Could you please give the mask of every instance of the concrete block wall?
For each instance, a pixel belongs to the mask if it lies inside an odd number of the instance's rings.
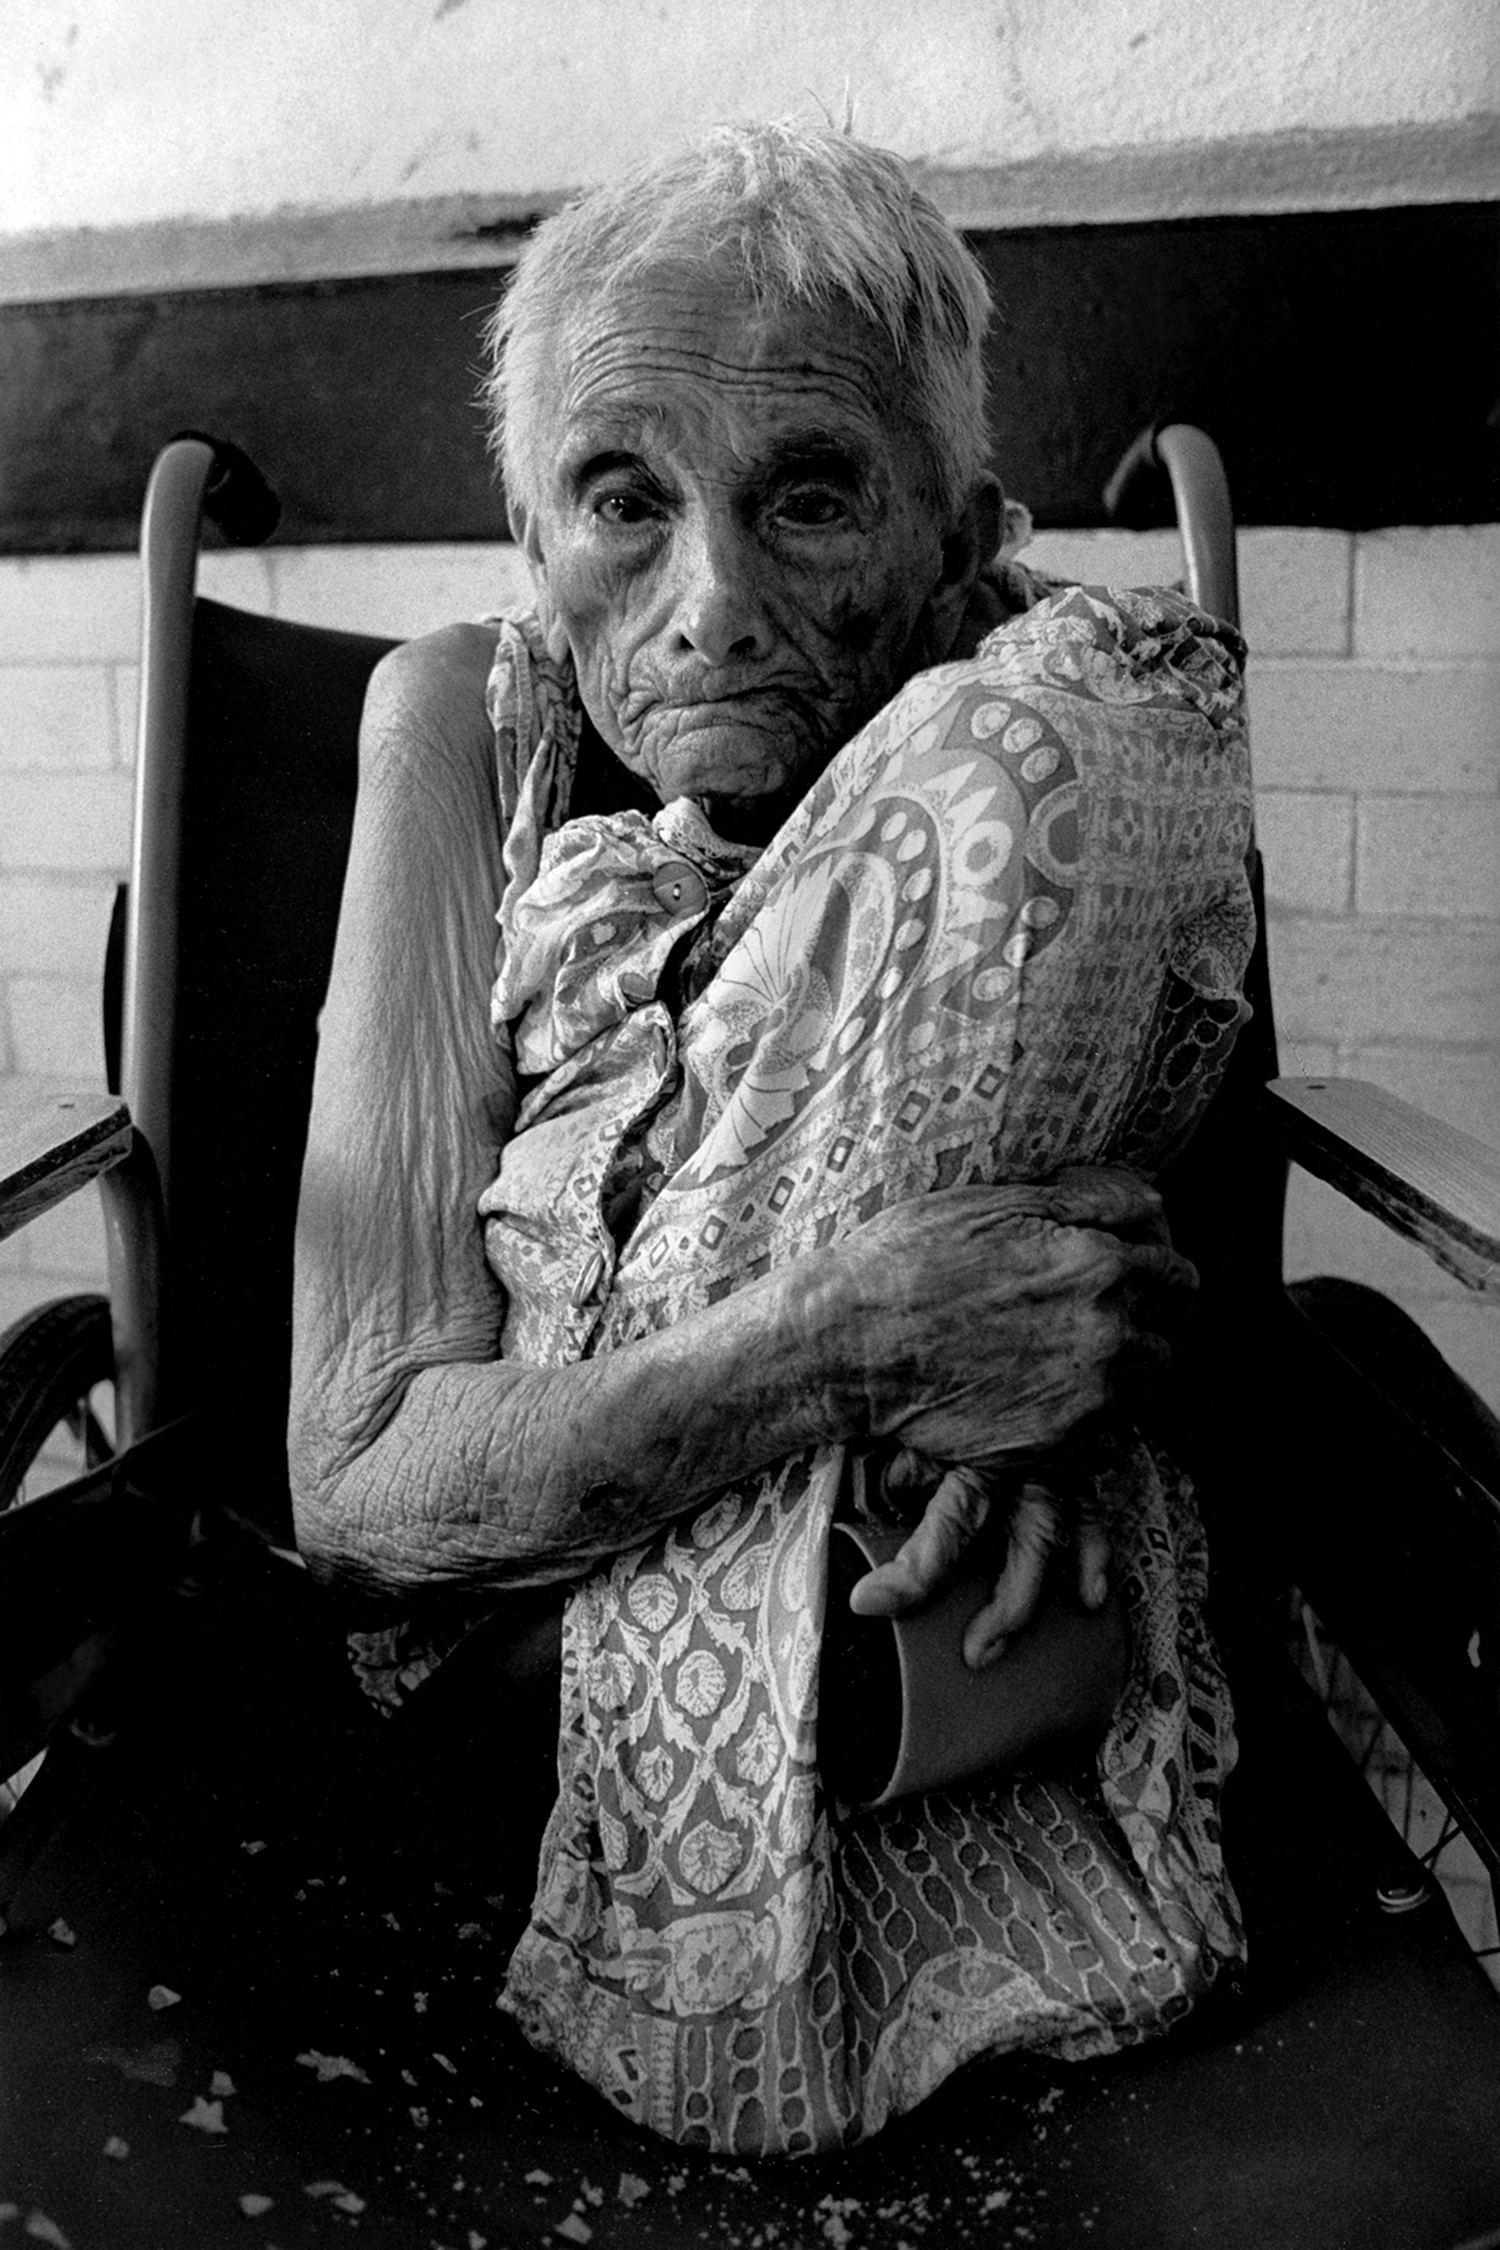
[[[1284,1071],[1367,1076],[1498,1146],[1500,1133],[1500,526],[1365,533],[1252,528],[1240,540],[1261,840],[1270,884],[1272,955]],[[139,595],[131,557],[0,559],[0,1081],[101,1080],[98,975],[113,888],[128,855]],[[523,596],[524,574],[512,549],[459,546],[301,549],[205,556],[201,584],[213,596],[271,613],[396,635],[487,612]],[[1296,1181],[1286,1247],[1289,1272],[1342,1272],[1375,1282],[1408,1305],[1453,1361],[1500,1407],[1500,1314],[1315,1182]],[[0,1247],[0,1327],[46,1296],[99,1285],[104,1260],[96,1201],[85,1196]],[[1034,559],[1090,583],[1146,583],[1176,577],[1181,563],[1171,534],[1042,534]]]

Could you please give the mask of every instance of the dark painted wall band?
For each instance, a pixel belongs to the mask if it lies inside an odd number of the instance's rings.
[[[1170,415],[1201,421],[1224,448],[1242,522],[1350,527],[1491,520],[1500,510],[1500,205],[1463,205],[974,234],[1002,313],[990,350],[998,472],[1046,526],[1098,524],[1103,484],[1119,455],[1143,423]],[[494,539],[505,535],[503,504],[489,477],[475,397],[481,317],[504,283],[501,272],[464,271],[0,306],[0,552],[122,550],[133,546],[145,478],[156,447],[183,425],[212,430],[244,446],[282,496],[282,543]]]

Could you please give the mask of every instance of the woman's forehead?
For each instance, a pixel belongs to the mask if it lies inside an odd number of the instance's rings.
[[[640,426],[642,436],[665,436],[677,421],[727,415],[739,424],[761,420],[780,429],[806,421],[865,445],[908,432],[905,376],[889,337],[848,306],[759,308],[747,296],[711,283],[663,277],[622,286],[594,303],[558,338],[551,390],[557,404],[552,434],[563,447],[590,425]]]

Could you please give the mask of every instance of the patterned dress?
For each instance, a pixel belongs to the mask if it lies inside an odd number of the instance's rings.
[[[990,635],[975,658],[921,674],[837,757],[759,857],[720,843],[693,807],[565,819],[580,718],[571,682],[526,621],[504,627],[492,685],[509,873],[493,1011],[529,1091],[483,1209],[489,1259],[506,1292],[505,1356],[549,1366],[619,1347],[702,1308],[775,1265],[835,1245],[887,1203],[953,1185],[1034,1179],[1064,1164],[1117,1161],[1152,1172],[1180,1145],[1217,1081],[1237,1028],[1254,920],[1245,875],[1251,816],[1238,638],[1175,595],[1055,590]],[[1202,1535],[1184,1480],[1142,1435],[1122,1430],[1095,1463],[1093,1503],[1109,1520],[1132,1629],[1130,1676],[1103,1744],[1084,1763],[836,1817],[819,1778],[818,1691],[831,1526],[850,1481],[845,1447],[811,1448],[745,1479],[579,1586],[565,1617],[559,1798],[543,1844],[536,1900],[501,2000],[527,2033],[634,2119],[676,2140],[733,2153],[806,2153],[857,2140],[917,2103],[971,2055],[1019,2047],[1067,2058],[1099,2055],[1171,2025],[1243,1948],[1219,1843],[1218,1795],[1234,1754],[1229,1701],[1205,1627]]]

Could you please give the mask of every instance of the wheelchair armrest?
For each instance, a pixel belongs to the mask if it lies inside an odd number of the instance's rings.
[[[1425,1249],[1440,1265],[1477,1290],[1500,1292],[1500,1153],[1472,1136],[1429,1117],[1409,1103],[1368,1082],[1350,1079],[1276,1079],[1265,1088],[1266,1107],[1272,1124],[1292,1160]]]
[[[94,1093],[39,1093],[29,1088],[19,1091],[7,1088],[0,1097],[0,1239],[28,1223],[122,1159],[129,1149],[132,1131],[129,1112],[119,1097]]]

